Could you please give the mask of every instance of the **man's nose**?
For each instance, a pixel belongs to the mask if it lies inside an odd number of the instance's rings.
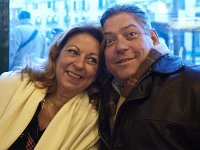
[[[125,38],[124,37],[120,37],[120,35],[117,40],[117,42],[116,47],[118,52],[123,52],[128,50],[128,44]]]

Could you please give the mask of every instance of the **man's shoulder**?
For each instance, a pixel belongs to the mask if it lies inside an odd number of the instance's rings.
[[[200,80],[200,65],[191,64],[186,62],[184,65],[184,68],[185,72],[195,76],[199,78]]]
[[[184,60],[178,56],[172,55],[166,55],[161,58],[153,65],[152,70],[152,71],[157,72],[163,74],[172,74],[177,72],[181,72],[185,74],[187,76],[193,75],[197,77],[198,78],[200,78],[200,65],[196,65],[190,62]]]
[[[14,30],[11,31],[11,35],[17,35],[15,34],[20,35],[24,35],[22,34],[27,35],[25,34],[30,33],[36,28],[32,25],[26,24],[22,25],[19,25],[12,29]]]
[[[175,72],[181,69],[182,67],[183,69],[184,64],[183,60],[180,57],[172,55],[165,55],[162,57],[157,61],[156,61],[152,67],[152,71],[162,73],[164,74],[171,73]]]

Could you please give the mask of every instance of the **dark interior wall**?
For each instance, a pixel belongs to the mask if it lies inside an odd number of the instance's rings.
[[[9,0],[0,0],[0,75],[3,72],[8,71],[8,61],[9,63],[8,57],[9,41]]]

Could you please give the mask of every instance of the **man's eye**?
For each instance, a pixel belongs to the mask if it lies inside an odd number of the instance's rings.
[[[110,46],[114,44],[115,42],[115,40],[114,40],[110,38],[111,39],[106,39],[106,46]]]
[[[136,32],[128,32],[126,35],[127,38],[130,39],[134,38],[138,35],[137,34]]]
[[[78,56],[79,54],[79,52],[77,50],[69,49],[66,51],[72,56]]]
[[[92,65],[98,64],[98,60],[97,59],[93,57],[89,57],[87,60],[87,62],[90,64],[94,64]]]

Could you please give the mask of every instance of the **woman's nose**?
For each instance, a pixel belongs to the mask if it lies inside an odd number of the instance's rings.
[[[78,69],[83,69],[85,64],[84,63],[84,59],[80,57],[77,57],[74,62],[73,65]]]

